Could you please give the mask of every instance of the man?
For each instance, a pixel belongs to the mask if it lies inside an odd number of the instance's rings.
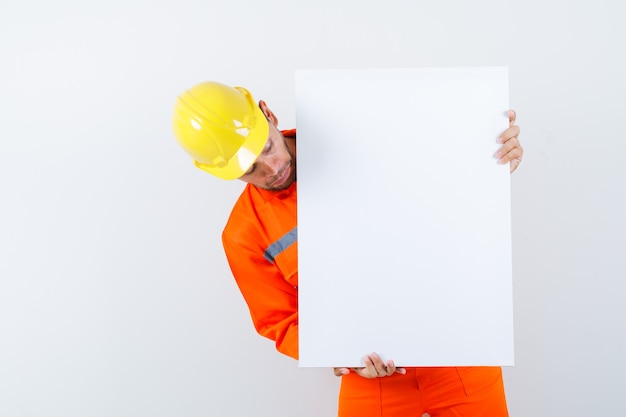
[[[182,147],[189,153],[197,167],[223,179],[240,179],[248,184],[234,207],[223,233],[223,244],[232,272],[248,305],[255,328],[262,335],[276,342],[277,351],[298,359],[298,294],[296,188],[296,131],[278,131],[278,119],[263,100],[256,104],[248,91],[240,87],[231,87],[215,82],[197,84],[177,99],[173,120],[175,136]],[[507,411],[500,367],[397,368],[392,361],[383,362],[375,352],[364,357],[364,368],[335,368],[335,375],[342,377],[338,414],[343,417],[393,416],[404,417],[429,415],[434,416],[507,416]],[[515,112],[509,111],[510,127],[498,138],[502,145],[495,156],[500,164],[510,164],[510,172],[514,171],[522,160],[523,151],[518,140],[519,129],[515,124]]]

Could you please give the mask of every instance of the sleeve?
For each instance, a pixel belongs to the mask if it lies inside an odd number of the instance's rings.
[[[248,306],[255,329],[261,335],[274,341],[277,351],[298,360],[298,298],[297,289],[287,281],[278,268],[263,257],[263,253],[261,249],[242,242],[235,242],[224,233],[222,239],[225,252],[232,272],[240,290]]]

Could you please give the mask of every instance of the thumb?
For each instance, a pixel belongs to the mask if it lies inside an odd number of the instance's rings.
[[[516,118],[516,112],[513,110],[508,110],[507,115],[509,119],[509,127],[511,127],[515,124]]]

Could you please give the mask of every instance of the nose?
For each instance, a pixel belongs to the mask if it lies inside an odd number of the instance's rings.
[[[275,158],[265,158],[261,160],[257,160],[257,164],[262,168],[262,171],[266,176],[271,177],[277,175],[281,168],[281,161]]]

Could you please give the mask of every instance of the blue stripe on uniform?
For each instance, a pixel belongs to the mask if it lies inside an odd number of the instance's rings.
[[[270,245],[264,253],[264,258],[270,262],[270,263],[274,263],[276,257],[290,246],[297,241],[297,225],[296,227],[283,236],[278,240]]]

